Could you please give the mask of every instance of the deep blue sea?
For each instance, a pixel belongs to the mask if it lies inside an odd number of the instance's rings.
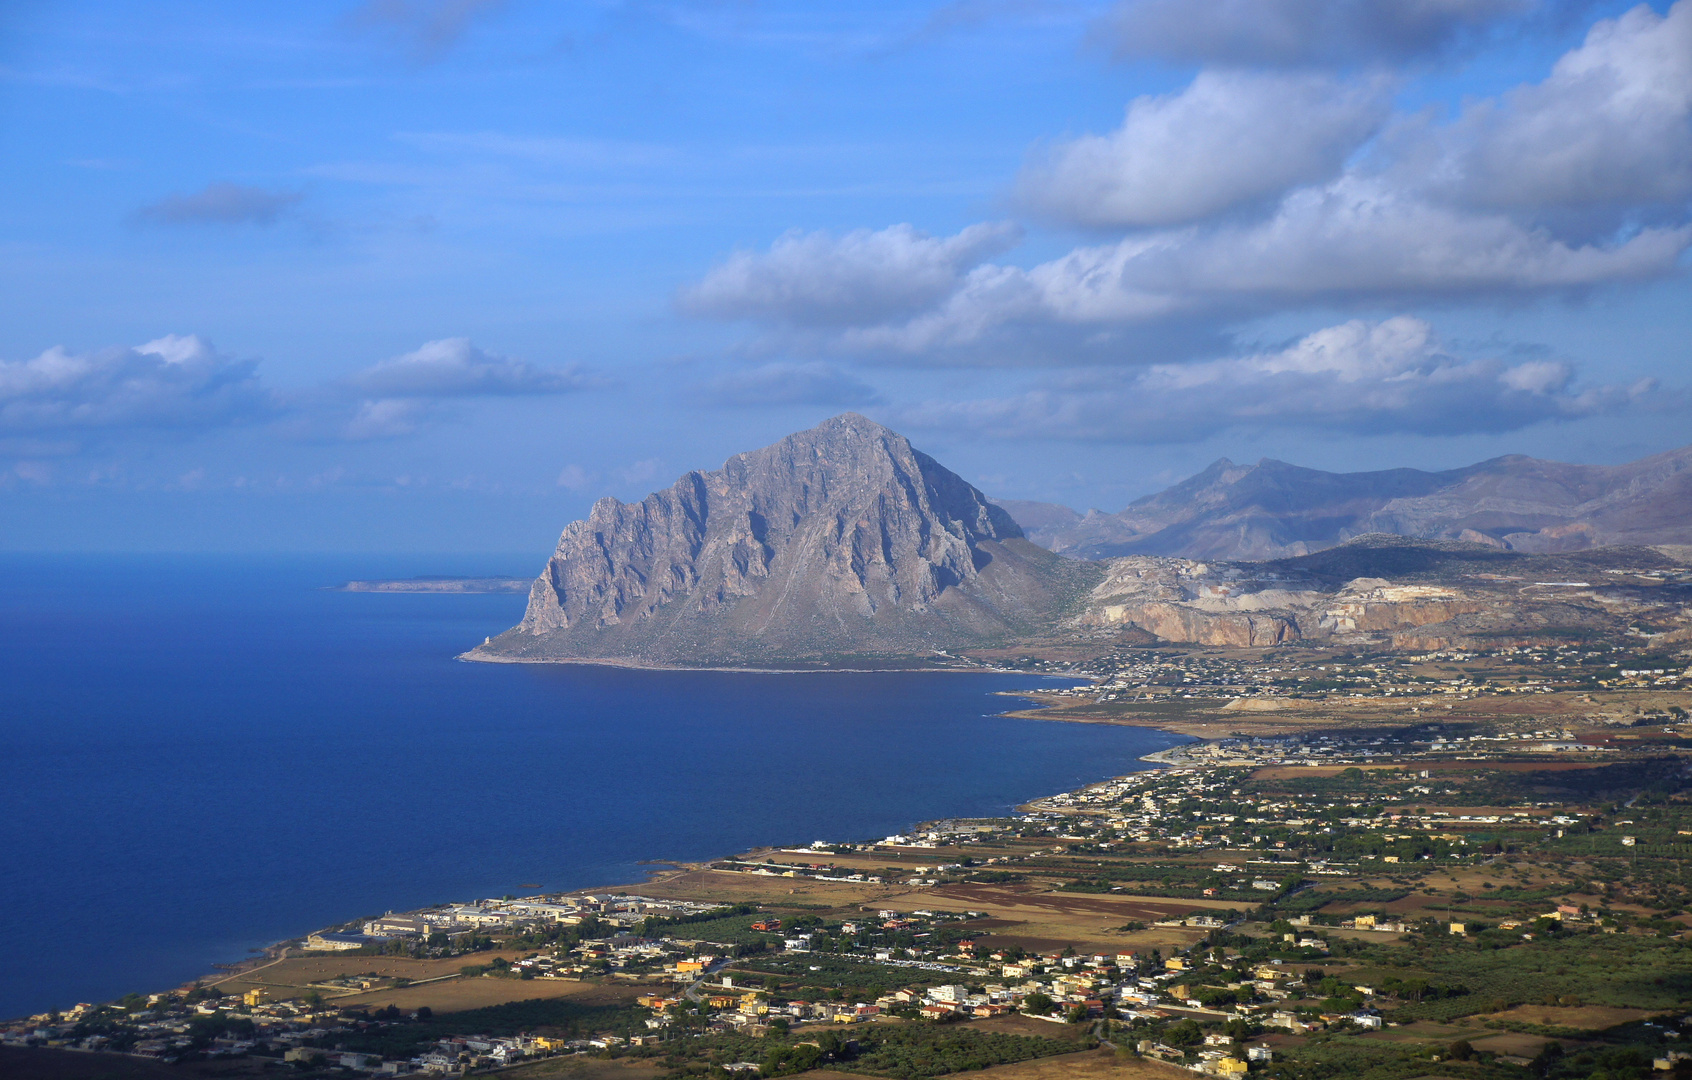
[[[763,844],[882,836],[927,818],[998,813],[1026,799],[1142,767],[1137,758],[1183,738],[1141,729],[1001,718],[998,691],[1052,684],[1033,676],[906,673],[766,675],[455,662],[454,655],[520,618],[524,596],[363,595],[326,589],[345,580],[436,573],[526,573],[534,568],[473,559],[0,555],[0,1018],[171,986],[273,941],[362,915],[523,890],[525,883],[556,890],[641,880],[640,859],[700,859]]]

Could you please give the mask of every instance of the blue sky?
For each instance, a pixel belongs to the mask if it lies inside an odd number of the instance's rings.
[[[0,547],[546,552],[561,526],[606,493],[627,499],[850,407],[890,424],[991,494],[1116,509],[1215,460],[1270,456],[1323,468],[1450,467],[1508,452],[1612,463],[1686,444],[1692,361],[1692,0],[1644,5],[1516,0],[955,0],[949,3],[534,3],[523,0],[358,0],[280,5],[17,1],[0,14]]]

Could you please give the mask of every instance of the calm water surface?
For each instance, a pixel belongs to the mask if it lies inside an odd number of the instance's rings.
[[[997,692],[1051,684],[1032,676],[917,674],[750,675],[460,663],[452,656],[518,620],[525,597],[376,595],[324,590],[346,578],[527,571],[484,559],[0,556],[0,988],[0,1017],[170,986],[272,941],[365,914],[515,891],[529,883],[560,889],[640,880],[642,859],[699,859],[762,844],[880,836],[934,816],[995,814],[1029,798],[1142,767],[1137,757],[1185,740],[1156,731],[1000,718]]]

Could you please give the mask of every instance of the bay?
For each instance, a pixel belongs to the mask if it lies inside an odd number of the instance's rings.
[[[435,573],[525,573],[524,559],[418,557],[88,556],[0,555],[0,947],[0,1017],[165,988],[283,938],[356,917],[448,900],[641,881],[645,860],[697,860],[763,845],[883,836],[928,818],[1002,813],[1028,799],[1143,767],[1138,757],[1186,740],[1153,730],[1006,718],[1000,692],[1054,684],[1034,675],[918,673],[762,674],[644,671],[592,666],[466,664],[452,657],[521,616],[523,596],[342,593],[326,588],[344,580]]]

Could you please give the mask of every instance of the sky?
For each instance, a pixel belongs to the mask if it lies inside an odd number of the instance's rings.
[[[56,551],[440,551],[544,558],[561,528],[606,494],[628,500],[847,409],[886,423],[991,495],[1115,511],[1226,456],[1340,470],[1456,467],[1510,452],[1602,465],[1692,443],[1692,0],[1638,4],[1560,0],[990,0],[833,4],[722,0],[300,0],[290,5],[14,0],[0,7],[0,549]]]

